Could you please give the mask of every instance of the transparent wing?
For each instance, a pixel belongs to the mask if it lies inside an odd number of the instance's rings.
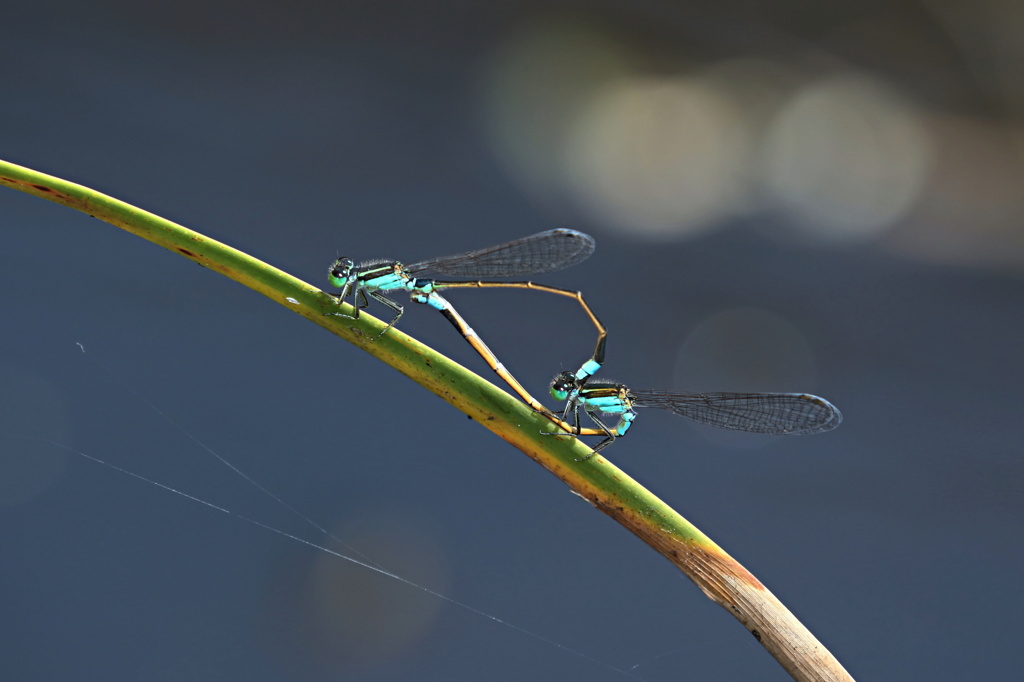
[[[842,416],[838,409],[822,398],[808,394],[790,393],[673,393],[649,390],[630,391],[635,406],[667,409],[695,421],[721,428],[768,434],[809,434],[831,430],[841,423]]]
[[[421,261],[405,266],[409,274],[418,275],[432,272],[452,276],[471,278],[494,278],[544,273],[561,269],[574,265],[588,258],[595,251],[595,240],[588,235],[571,229],[553,229],[501,244],[457,255]]]

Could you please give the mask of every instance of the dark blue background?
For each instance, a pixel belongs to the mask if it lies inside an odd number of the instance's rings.
[[[675,384],[676,357],[689,332],[718,311],[749,307],[774,311],[801,331],[815,366],[813,384],[776,387],[824,394],[845,412],[840,430],[812,438],[725,442],[669,416],[646,412],[608,455],[747,565],[860,679],[1009,679],[1018,674],[1022,490],[1020,395],[1024,293],[1019,266],[985,267],[916,259],[868,240],[840,246],[777,240],[758,228],[757,214],[690,240],[648,241],[600,225],[568,207],[532,199],[498,164],[480,121],[482,65],[496,44],[537,13],[515,3],[441,3],[427,11],[417,3],[214,4],[107,3],[7,7],[0,33],[0,146],[3,158],[89,186],[205,233],[317,284],[336,254],[413,260],[481,246],[561,225],[594,233],[599,250],[588,262],[543,281],[583,290],[610,329],[608,373],[632,385],[713,390],[736,386]],[[448,603],[42,442],[53,441],[321,544],[326,540],[226,469],[168,418],[349,544],[406,578],[602,662],[654,680],[788,679],[742,627],[661,558],[527,459],[446,404],[333,336],[208,270],[83,214],[6,189],[0,193],[3,251],[2,418],[0,666],[5,679],[619,680],[622,674]],[[812,41],[826,30],[902,11],[892,3],[846,15],[847,3],[759,4],[605,5],[565,10],[643,36],[696,45],[692,60],[736,50],[750,22]],[[570,302],[511,292],[458,292],[451,297],[511,369],[539,396],[553,373],[580,363],[593,334]],[[437,314],[413,306],[400,326],[483,374],[487,369]],[[941,74],[962,91],[953,108],[999,117],[964,65],[951,60]],[[929,24],[910,9],[902,22]]]

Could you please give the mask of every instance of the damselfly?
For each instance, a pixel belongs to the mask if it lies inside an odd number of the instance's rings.
[[[571,229],[553,229],[494,246],[452,256],[442,257],[405,264],[395,261],[371,261],[357,265],[348,257],[338,258],[329,269],[330,284],[342,290],[337,296],[339,304],[352,294],[354,313],[333,312],[328,314],[358,319],[360,310],[367,307],[371,298],[390,308],[396,315],[374,341],[398,323],[404,311],[404,307],[383,294],[408,290],[412,301],[428,305],[441,312],[499,376],[530,406],[564,428],[567,426],[523,388],[449,302],[438,293],[441,289],[464,288],[506,288],[529,289],[565,296],[576,300],[599,332],[593,356],[578,369],[578,375],[588,377],[596,373],[605,359],[606,329],[585,301],[581,292],[557,288],[528,281],[506,282],[489,280],[493,278],[522,276],[550,272],[574,265],[588,258],[595,250],[595,241],[588,235]],[[466,281],[436,280],[435,274],[472,279]]]
[[[552,382],[550,392],[557,401],[567,401],[561,420],[568,422],[571,413],[572,434],[576,436],[587,435],[606,436],[585,459],[589,458],[627,432],[636,416],[635,408],[650,407],[665,409],[698,422],[721,428],[757,433],[784,435],[811,434],[831,430],[842,422],[841,412],[825,399],[810,394],[796,393],[683,393],[652,390],[629,389],[625,385],[608,382],[589,382],[577,372],[562,371]],[[578,420],[581,408],[599,428],[581,428]],[[618,423],[610,427],[598,416],[598,412],[618,416]]]

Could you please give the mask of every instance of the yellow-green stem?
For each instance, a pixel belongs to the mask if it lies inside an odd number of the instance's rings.
[[[76,209],[126,230],[222,274],[258,292],[359,347],[437,395],[531,457],[601,511],[605,512],[679,567],[709,597],[732,613],[797,680],[852,680],[840,664],[754,576],[674,510],[600,455],[578,463],[590,450],[573,437],[540,435],[555,430],[553,424],[496,386],[395,328],[373,343],[384,323],[364,313],[358,320],[326,314],[339,306],[334,298],[315,287],[231,247],[155,215],[75,183],[0,161],[0,184]]]

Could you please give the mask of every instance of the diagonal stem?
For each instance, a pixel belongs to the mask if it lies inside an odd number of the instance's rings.
[[[543,437],[540,432],[557,430],[549,420],[472,372],[395,328],[373,343],[385,324],[365,313],[356,319],[324,314],[337,309],[337,300],[317,288],[220,242],[91,189],[0,160],[0,184],[76,209],[115,225],[222,274],[258,292],[355,345],[423,386],[525,453],[600,510],[612,517],[682,570],[710,598],[738,619],[796,680],[853,680],[839,662],[752,574],[674,510],[600,455],[579,463],[591,450],[573,437]]]

